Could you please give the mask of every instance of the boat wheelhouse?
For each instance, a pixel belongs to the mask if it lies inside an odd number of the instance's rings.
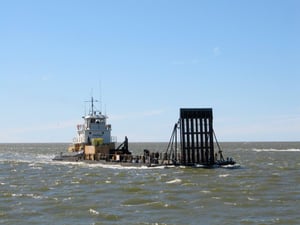
[[[111,125],[107,123],[107,116],[102,114],[101,111],[95,110],[94,104],[95,100],[91,96],[91,108],[88,114],[82,117],[85,123],[77,125],[77,135],[73,140],[73,144],[69,148],[69,152],[77,152],[85,149],[85,146],[92,145],[109,145],[113,148],[117,138],[111,136]]]

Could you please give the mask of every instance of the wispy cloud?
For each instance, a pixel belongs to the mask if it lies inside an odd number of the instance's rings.
[[[39,125],[41,124],[36,125],[20,127],[16,127],[12,128],[6,130],[6,133],[13,134],[17,134],[29,132],[34,132],[45,131],[50,130],[63,129],[71,127],[74,127],[74,130],[77,123],[78,125],[79,121],[77,120],[71,120],[69,121],[60,121],[52,123],[45,124]]]
[[[160,115],[164,113],[164,110],[160,109],[154,109],[152,110],[140,112],[128,113],[127,114],[113,115],[110,116],[110,119],[115,120],[133,119],[140,118],[144,118],[156,116]]]
[[[188,60],[175,60],[170,63],[173,65],[188,65],[199,64],[200,62],[200,60],[196,58]]]
[[[139,114],[143,117],[156,116],[161,114],[165,111],[163,110],[149,110],[151,111],[146,111],[146,112]]]
[[[199,64],[200,62],[200,60],[198,59],[193,59],[192,61],[191,59],[191,64]]]
[[[175,60],[170,63],[173,65],[183,65],[187,64],[183,61]]]
[[[45,75],[43,75],[42,77],[41,75],[41,80],[44,81],[48,81],[49,80],[49,76]]]
[[[220,56],[222,52],[220,48],[220,47],[217,46],[213,48],[213,55],[216,56]]]

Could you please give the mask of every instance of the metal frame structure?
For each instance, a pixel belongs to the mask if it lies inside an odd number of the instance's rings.
[[[208,165],[212,165],[215,163],[214,156],[214,147],[213,124],[213,114],[211,108],[181,108],[180,111],[180,128],[181,150],[181,165],[192,165],[199,164]]]

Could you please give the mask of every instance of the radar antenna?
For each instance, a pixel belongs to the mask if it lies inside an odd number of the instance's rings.
[[[98,100],[96,100],[92,97],[94,96],[92,96],[90,101],[84,101],[86,102],[90,102],[91,104],[91,115],[94,115],[94,102],[98,102]]]

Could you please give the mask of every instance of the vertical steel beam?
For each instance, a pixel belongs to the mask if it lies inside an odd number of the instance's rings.
[[[199,136],[199,130],[200,126],[199,128],[200,125],[199,120],[200,122],[199,118],[197,118],[195,119],[196,135],[196,149],[197,159],[196,157],[197,162],[200,162],[200,151],[199,147],[200,149],[199,143],[199,139],[200,141]]]
[[[203,120],[204,119],[200,118],[200,135],[201,139],[200,137],[201,141],[200,139],[201,143],[200,142],[201,150],[201,161],[199,162],[204,163],[204,146],[203,142],[204,143],[203,133],[203,129],[204,123],[203,125]]]
[[[186,149],[186,154],[187,158],[186,160],[189,165],[190,163],[190,137],[189,132],[190,128],[189,123],[189,118],[187,118],[185,119],[186,123],[186,136],[185,134],[187,144]]]
[[[185,165],[186,163],[186,139],[185,134],[186,136],[185,131],[186,128],[185,123],[185,119],[182,117],[184,116],[182,112],[180,120],[180,133],[181,139],[180,137],[181,141],[181,164]]]
[[[205,157],[204,161],[207,165],[209,152],[208,143],[208,138],[207,134],[208,134],[207,128],[208,126],[207,122],[207,118],[204,118],[204,138],[205,142],[204,140],[205,147],[204,151],[205,153]]]
[[[214,145],[213,130],[213,122],[212,113],[211,116],[209,119],[209,135],[210,151],[210,161],[209,163],[210,165],[214,164],[215,161],[214,156]]]
[[[190,124],[191,122],[190,130],[191,146],[191,163],[196,163],[195,160],[195,147],[194,132],[194,118],[190,118]]]

